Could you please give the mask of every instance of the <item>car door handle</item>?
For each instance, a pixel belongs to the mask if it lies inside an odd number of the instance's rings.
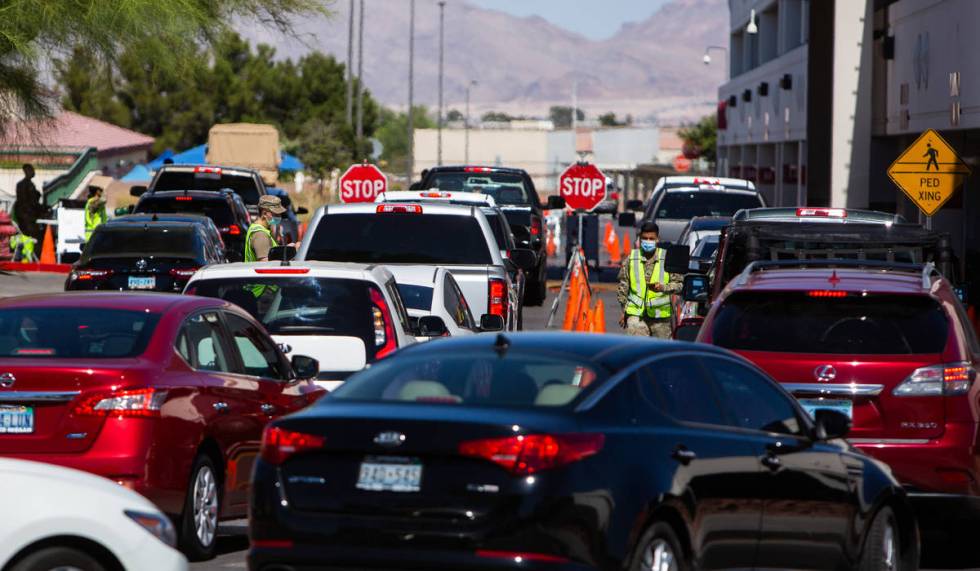
[[[782,466],[781,461],[776,455],[768,454],[761,459],[762,465],[774,471],[778,470]]]
[[[671,457],[684,465],[688,464],[695,459],[696,459],[697,455],[694,451],[690,450],[683,446],[678,446],[672,453]]]
[[[263,403],[260,408],[262,412],[267,414],[271,414],[275,412],[276,408],[274,405],[266,403]]]
[[[217,402],[212,405],[215,411],[223,413],[229,411],[229,405],[224,402]]]

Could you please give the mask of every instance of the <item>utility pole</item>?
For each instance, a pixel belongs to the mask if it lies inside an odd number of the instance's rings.
[[[465,113],[464,122],[465,144],[464,164],[469,165],[469,138],[470,116],[470,100],[471,88],[479,83],[473,79],[467,84],[466,91]]]
[[[443,142],[442,135],[444,114],[443,109],[444,59],[444,11],[446,0],[440,0],[438,3],[440,10],[439,53],[438,106],[438,124],[437,147],[437,163],[440,167],[443,163]]]
[[[357,144],[360,145],[363,134],[363,94],[364,90],[363,83],[363,43],[365,0],[360,0],[360,7],[358,37],[358,74],[357,97],[357,113],[356,136]]]
[[[415,0],[410,0],[409,39],[409,68],[408,91],[408,113],[407,120],[408,128],[408,151],[406,180],[407,182],[406,189],[411,185],[414,173],[414,61],[414,40],[415,18]]]
[[[347,77],[346,108],[346,121],[348,126],[353,126],[353,46],[354,24],[354,0],[349,0],[349,6],[350,10],[349,17],[349,25],[347,63],[346,73]]]

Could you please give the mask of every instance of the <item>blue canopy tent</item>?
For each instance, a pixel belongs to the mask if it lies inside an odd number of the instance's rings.
[[[174,164],[193,165],[206,165],[206,155],[207,145],[203,144],[175,154],[171,151],[166,151],[147,165],[150,170],[155,171],[159,169],[163,164],[164,159],[170,158]],[[280,172],[293,172],[303,170],[304,164],[297,157],[281,151],[281,155]]]
[[[152,174],[147,165],[137,164],[127,174],[120,179],[122,182],[133,183],[147,183],[152,179]]]

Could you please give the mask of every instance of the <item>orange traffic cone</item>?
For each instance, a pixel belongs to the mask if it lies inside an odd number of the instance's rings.
[[[630,255],[632,250],[632,244],[629,238],[628,233],[624,232],[622,241],[622,245],[623,257],[627,259]]]
[[[556,253],[556,247],[553,235],[549,230],[548,234],[546,246],[546,252],[548,257],[553,257]]]
[[[580,310],[575,328],[575,331],[583,332],[587,332],[590,325],[591,315],[591,300],[587,291],[585,291],[582,299],[582,303],[580,306]]]
[[[606,244],[610,257],[610,261],[612,265],[619,265],[621,258],[621,247],[618,235],[614,232],[610,232],[610,240]]]
[[[573,330],[574,325],[581,301],[583,290],[580,286],[577,279],[573,278],[571,283],[570,281],[570,286],[568,300],[562,329],[569,331]]]
[[[597,300],[593,318],[593,331],[599,333],[606,333],[604,307],[604,303],[601,298]]]
[[[56,264],[57,262],[55,254],[55,250],[54,239],[51,225],[47,223],[43,241],[40,259],[40,263],[45,264]]]

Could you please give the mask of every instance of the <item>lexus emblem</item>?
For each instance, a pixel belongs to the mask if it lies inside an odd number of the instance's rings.
[[[396,447],[401,445],[406,440],[406,436],[400,432],[390,431],[382,432],[376,435],[373,440],[378,445],[389,447]]]
[[[135,263],[137,269],[141,271],[145,270],[147,268],[148,264],[146,260],[142,258],[138,260],[137,259],[136,265]]]
[[[824,366],[819,366],[814,369],[814,376],[818,382],[829,382],[834,380],[837,375],[836,369],[831,365],[822,365]]]
[[[11,388],[14,384],[16,380],[15,376],[11,373],[4,373],[0,375],[0,388]]]

